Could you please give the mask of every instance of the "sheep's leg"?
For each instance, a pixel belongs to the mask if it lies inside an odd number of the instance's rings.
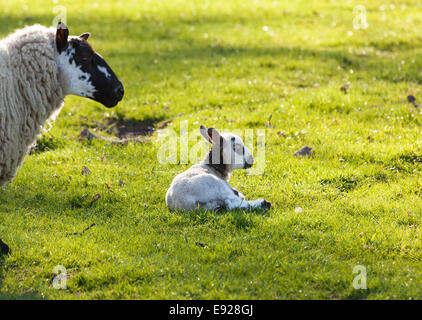
[[[0,254],[8,254],[10,252],[10,248],[0,239]]]

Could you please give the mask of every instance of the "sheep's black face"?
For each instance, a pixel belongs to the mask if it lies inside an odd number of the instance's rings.
[[[118,102],[122,100],[124,93],[123,85],[118,79],[112,70],[101,56],[93,50],[87,41],[89,37],[89,33],[85,33],[78,37],[70,37],[68,40],[68,31],[64,24],[59,23],[56,36],[56,44],[59,55],[59,67],[65,76],[67,87],[67,94],[72,94],[89,98],[99,102],[110,108],[116,106]]]
[[[70,41],[72,46],[75,50],[73,57],[77,66],[80,66],[80,68],[84,73],[89,75],[91,83],[95,90],[93,94],[93,99],[101,103],[107,107],[114,107],[123,98],[124,92],[123,86],[116,76],[113,71],[99,54],[97,54],[83,37],[75,38]],[[85,76],[81,75],[82,79]]]

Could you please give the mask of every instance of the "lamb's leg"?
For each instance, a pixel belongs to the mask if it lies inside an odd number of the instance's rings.
[[[243,199],[245,199],[245,196],[242,194],[236,189],[232,187],[232,189],[235,195]]]
[[[272,204],[264,199],[259,199],[251,201],[248,201],[239,197],[230,197],[225,200],[225,205],[229,210],[240,209],[246,209],[244,210],[253,209],[270,209]]]

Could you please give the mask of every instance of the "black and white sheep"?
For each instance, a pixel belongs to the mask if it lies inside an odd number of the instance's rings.
[[[79,36],[69,36],[69,31],[63,23],[59,23],[57,29],[34,25],[16,31],[4,39],[0,41],[0,187],[14,178],[27,153],[29,148],[40,134],[48,119],[54,118],[59,112],[63,104],[65,96],[70,94],[90,98],[101,103],[107,107],[114,107],[123,97],[123,86],[114,73],[101,56],[96,53],[88,43],[89,33],[85,33]],[[5,246],[0,240],[2,252],[8,251]]]
[[[0,186],[13,179],[29,148],[39,135],[47,120],[57,115],[63,105],[64,97],[70,94],[91,98],[109,107],[115,106],[123,97],[123,86],[102,57],[97,54],[87,42],[90,33],[85,33],[78,37],[69,37],[69,31],[63,23],[59,23],[57,29],[44,27],[40,25],[29,26],[17,31],[0,41]]]
[[[217,208],[224,208],[229,210],[238,209],[252,209],[256,208],[267,209],[271,208],[271,203],[263,199],[247,201],[243,195],[235,189],[231,187],[228,181],[233,170],[250,168],[253,164],[254,160],[252,155],[244,145],[242,139],[238,136],[232,133],[220,133],[214,128],[207,128],[201,125],[200,130],[201,135],[211,144],[211,149],[202,162],[194,165],[184,172],[176,176],[172,182],[166,194],[166,203],[171,210],[178,209],[187,211],[199,208],[207,210],[213,210]]]

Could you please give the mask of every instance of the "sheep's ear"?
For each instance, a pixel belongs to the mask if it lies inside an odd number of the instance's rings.
[[[212,143],[220,144],[223,139],[223,138],[218,131],[214,128],[208,128],[207,131]]]
[[[88,32],[86,33],[85,33],[79,36],[79,38],[81,38],[85,40],[86,41],[87,41],[91,34]]]
[[[66,49],[68,45],[68,38],[69,32],[67,27],[63,22],[59,22],[57,26],[56,37],[56,43],[57,51],[60,53]]]
[[[212,143],[210,136],[208,134],[208,130],[205,126],[201,125],[200,128],[200,132],[203,137],[204,137],[207,142]]]

